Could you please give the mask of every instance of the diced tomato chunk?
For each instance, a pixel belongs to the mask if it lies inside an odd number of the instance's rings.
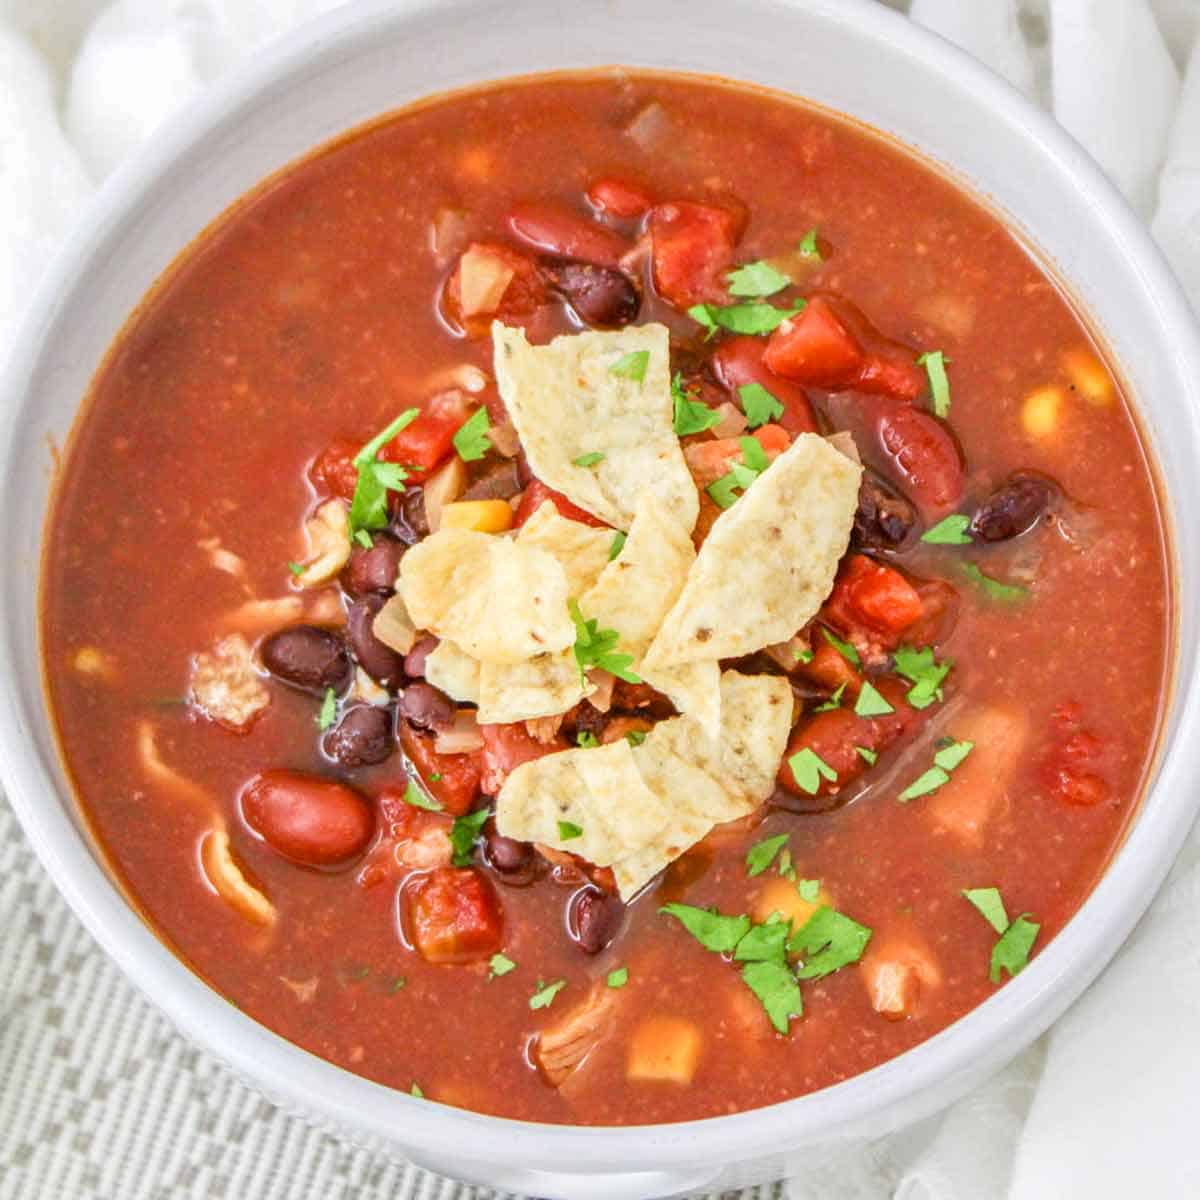
[[[682,310],[698,303],[723,300],[728,296],[724,276],[733,263],[734,252],[744,226],[744,216],[725,208],[688,202],[671,202],[657,205],[650,210],[647,227],[651,238],[651,258],[654,284],[661,297]]]
[[[548,291],[539,266],[531,257],[501,243],[471,243],[460,257],[443,290],[443,309],[448,321],[475,338],[486,336],[494,318],[514,324],[530,316],[548,300]],[[464,268],[474,273],[464,288]]]
[[[653,205],[653,200],[645,191],[625,180],[610,178],[604,178],[594,182],[587,190],[587,198],[592,207],[601,214],[622,219],[634,219],[639,217]]]
[[[1109,748],[1104,740],[1082,727],[1081,707],[1076,703],[1057,706],[1052,717],[1054,745],[1043,763],[1041,773],[1043,782],[1053,797],[1066,804],[1076,807],[1092,807],[1109,799],[1112,789],[1102,773]]]
[[[316,488],[323,493],[349,501],[353,498],[357,485],[358,471],[352,462],[363,445],[344,438],[338,438],[325,448],[309,468],[309,476]]]
[[[478,727],[483,740],[481,786],[485,795],[496,796],[511,772],[521,764],[568,748],[568,744],[561,736],[546,742],[539,741],[529,734],[523,722],[510,724],[483,724]]]
[[[862,676],[836,647],[829,642],[817,630],[812,640],[812,659],[798,666],[798,672],[808,679],[832,693],[844,686],[848,696],[857,697],[862,685]]]
[[[453,437],[473,412],[473,407],[460,392],[452,391],[433,398],[422,413],[379,451],[378,458],[382,461],[402,464],[410,468],[409,478],[419,481],[453,453]]]
[[[562,258],[584,261],[602,266],[617,267],[621,259],[631,248],[630,243],[610,229],[575,213],[549,205],[528,203],[515,206],[508,217],[509,228],[516,237],[546,254]]]
[[[832,592],[823,609],[823,616],[845,633],[865,626],[871,633],[884,636],[892,646],[898,643],[899,637],[922,616],[924,611],[921,597],[916,588],[898,571],[860,553],[849,558],[840,572]]]
[[[738,388],[757,383],[772,395],[784,408],[783,414],[777,422],[791,435],[807,432],[817,432],[817,425],[810,401],[802,388],[795,383],[774,373],[763,361],[767,343],[763,338],[745,335],[731,338],[723,343],[713,355],[712,364],[718,379],[742,406]]]
[[[406,721],[400,720],[397,731],[402,750],[413,765],[427,789],[447,813],[456,816],[462,815],[469,811],[480,789],[482,758],[480,751],[464,754],[440,754],[436,751],[433,737],[416,731]]]
[[[514,527],[519,528],[547,501],[553,503],[560,516],[594,527],[605,528],[604,522],[570,502],[565,496],[543,484],[540,480],[533,479],[525,489],[514,516]]]
[[[404,891],[410,936],[417,951],[426,961],[438,964],[456,964],[487,959],[501,948],[503,925],[500,907],[495,891],[486,878],[473,868],[442,867],[419,877]]]
[[[891,472],[896,482],[916,505],[927,522],[935,522],[953,510],[961,499],[965,484],[961,455],[956,442],[946,426],[928,413],[895,401],[875,400],[872,409],[873,423],[880,445],[890,461]]]
[[[906,640],[914,646],[936,645],[946,640],[956,625],[960,606],[959,593],[953,586],[942,580],[926,580],[915,585],[921,600],[922,612],[920,619],[905,632]]]

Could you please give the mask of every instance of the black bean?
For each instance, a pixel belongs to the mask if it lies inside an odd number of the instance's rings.
[[[348,708],[337,725],[326,733],[322,742],[323,751],[330,758],[344,767],[355,768],[382,762],[392,753],[394,746],[393,720],[390,709],[368,704],[357,704]]]
[[[404,659],[404,672],[411,679],[423,679],[425,672],[425,662],[428,656],[438,644],[439,640],[431,635],[425,635],[417,640]]]
[[[567,926],[569,934],[587,954],[596,954],[610,944],[620,929],[624,915],[624,906],[618,897],[603,892],[592,885],[575,892],[568,905]]]
[[[422,681],[411,683],[404,689],[400,701],[400,713],[415,729],[430,730],[448,726],[453,723],[455,715],[455,705],[447,696],[432,685]]]
[[[620,270],[583,262],[547,264],[545,269],[553,287],[563,296],[582,321],[591,326],[607,328],[624,326],[636,317],[640,306],[640,297],[631,280]]]
[[[346,592],[356,597],[374,593],[391,593],[394,588],[400,561],[406,548],[403,543],[386,534],[377,532],[373,537],[373,544],[370,550],[356,544],[352,550],[350,559],[342,575],[342,584]]]
[[[390,690],[396,690],[404,681],[403,657],[379,640],[373,633],[372,625],[375,615],[385,602],[383,596],[371,595],[350,605],[347,614],[347,628],[351,647],[360,666],[377,682]]]
[[[460,498],[465,501],[495,499],[509,499],[523,489],[519,466],[515,459],[506,459],[492,465],[469,485]]]
[[[261,644],[260,653],[263,664],[272,675],[298,689],[315,694],[322,694],[330,687],[339,693],[347,686],[352,674],[352,663],[341,638],[331,630],[311,625],[298,625],[273,633]]]
[[[908,501],[892,492],[872,474],[864,472],[860,488],[858,506],[854,519],[853,539],[858,546],[877,549],[896,549],[904,543],[915,525],[916,517],[914,508]]]
[[[567,722],[570,726],[569,732],[577,738],[580,734],[590,734],[600,741],[610,718],[610,714],[600,712],[585,700],[579,704],[567,718]]]
[[[840,807],[846,803],[849,798],[849,792],[845,790],[829,795],[798,795],[785,788],[777,787],[767,802],[769,807],[799,814],[810,814],[826,812]]]
[[[493,830],[487,833],[485,840],[485,856],[488,863],[494,870],[503,875],[513,875],[526,871],[534,857],[531,845],[500,835]]]
[[[409,485],[401,495],[399,506],[393,514],[389,527],[392,534],[405,546],[414,545],[430,533],[424,502],[423,489]]]
[[[993,492],[977,509],[970,526],[970,532],[978,540],[989,543],[1009,540],[1025,533],[1033,528],[1051,505],[1057,489],[1049,480],[1032,474],[1019,474],[1012,477]]]

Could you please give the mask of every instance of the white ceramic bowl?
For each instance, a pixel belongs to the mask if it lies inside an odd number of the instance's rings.
[[[5,786],[35,849],[82,921],[137,985],[188,1035],[275,1099],[365,1143],[465,1179],[550,1197],[639,1198],[778,1178],[820,1142],[881,1133],[931,1113],[985,1078],[1048,1026],[1099,972],[1147,906],[1190,826],[1197,806],[1197,606],[1181,606],[1176,691],[1155,784],[1121,852],[1083,909],[1022,975],[948,1030],[890,1063],[823,1092],[755,1112],[682,1125],[617,1129],[551,1127],[499,1120],[412,1099],[349,1074],[283,1041],[218,997],[177,961],[121,899],[79,823],[49,726],[37,657],[37,571],[50,479],[47,437],[62,444],[95,367],[131,309],[168,264],[212,218],[266,175],[335,134],[417,97],[483,79],[548,69],[623,63],[727,75],[793,91],[860,118],[921,151],[995,206],[1052,263],[1093,321],[1129,382],[1162,473],[1175,541],[1180,595],[1196,597],[1200,525],[1190,497],[1200,472],[1200,347],[1187,303],[1145,231],[1092,162],[1060,129],[966,56],[870,0],[604,0],[384,0],[341,9],[256,58],[170,125],[106,186],[38,294],[0,392],[4,577],[0,583],[0,752]]]

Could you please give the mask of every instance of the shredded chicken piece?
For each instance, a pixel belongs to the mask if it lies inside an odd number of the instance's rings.
[[[530,737],[542,744],[548,745],[553,743],[563,722],[564,713],[551,716],[529,719],[525,720],[525,728]]]
[[[539,1070],[548,1083],[559,1089],[577,1071],[592,1051],[610,1033],[620,994],[598,982],[582,1003],[568,1012],[557,1022],[544,1028],[533,1043],[532,1055]]]
[[[588,682],[596,689],[587,696],[587,701],[597,712],[604,713],[608,712],[611,707],[615,678],[612,674],[599,668],[595,668],[587,672]]]
[[[206,553],[213,568],[228,574],[240,580],[244,578],[246,571],[245,562],[241,557],[223,547],[221,541],[217,536],[200,539],[197,543],[197,547]]]
[[[270,695],[254,664],[250,645],[241,634],[233,634],[218,641],[210,653],[202,652],[193,656],[190,683],[190,701],[209,718],[236,731],[244,731],[254,719],[270,703]]]
[[[166,764],[161,757],[158,749],[155,727],[148,719],[139,722],[137,730],[137,752],[144,773],[150,781],[184,798],[189,802],[212,813],[216,817],[217,807],[209,793],[201,786]]]
[[[256,636],[300,620],[305,609],[302,598],[294,594],[275,598],[250,600],[224,615],[219,624],[223,631],[240,633],[249,636]]]
[[[234,858],[229,837],[222,824],[207,832],[201,844],[201,863],[206,877],[218,895],[249,921],[263,925],[270,925],[276,920],[276,910],[265,894],[248,880],[241,866]]]
[[[303,588],[315,587],[328,581],[338,574],[349,560],[351,549],[349,533],[349,508],[341,499],[331,499],[322,504],[306,521],[304,528],[308,546],[304,572],[296,578],[298,585]]]

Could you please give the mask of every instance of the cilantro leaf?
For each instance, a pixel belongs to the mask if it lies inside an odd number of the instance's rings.
[[[517,963],[502,953],[496,953],[491,958],[489,964],[490,971],[489,978],[496,978],[504,976],[517,968]]]
[[[929,381],[934,415],[942,419],[947,419],[951,406],[950,387],[945,368],[947,359],[941,350],[922,353],[916,360],[918,364],[925,367]]]
[[[939,545],[972,545],[972,538],[966,533],[970,525],[970,518],[964,514],[956,513],[949,515],[922,534],[920,540],[925,543]]]
[[[441,811],[443,806],[438,800],[428,795],[420,788],[415,779],[410,779],[403,798],[404,802],[412,806],[433,812]]]
[[[659,911],[676,918],[693,937],[705,948],[716,953],[731,954],[751,927],[750,917],[744,915],[734,916],[725,915],[720,912],[677,903],[672,903],[662,907]]]
[[[453,851],[452,861],[454,866],[464,867],[470,865],[474,846],[491,811],[488,807],[456,818],[454,822],[449,836]]]
[[[790,1018],[800,1018],[803,1012],[802,995],[796,979],[788,967],[776,962],[749,962],[743,967],[742,976],[743,980],[762,1005],[773,1027],[781,1034],[787,1034],[790,1029]]]
[[[841,707],[841,700],[846,688],[846,683],[843,681],[828,699],[813,709],[813,713],[819,713],[833,711]]]
[[[411,408],[402,413],[360,449],[353,460],[358,475],[349,515],[350,534],[357,538],[360,533],[385,527],[388,520],[387,491],[402,491],[407,474],[401,465],[377,462],[378,452],[419,416],[419,409]]]
[[[924,772],[901,792],[898,797],[899,802],[905,803],[935,791],[949,781],[950,775],[944,768],[935,765]]]
[[[594,732],[583,730],[577,733],[576,738],[576,745],[581,748],[595,748],[600,745],[599,741]]]
[[[985,888],[965,889],[961,893],[989,923],[998,934],[1004,934],[1010,923],[999,889],[995,887],[983,887]]]
[[[743,436],[738,439],[742,452],[742,461],[747,468],[759,475],[770,466],[770,462],[762,445],[755,437]]]
[[[305,567],[301,564],[295,561],[288,561],[287,565],[290,572],[293,576],[302,576],[305,572]]]
[[[720,328],[739,334],[761,335],[773,332],[782,322],[803,310],[807,302],[797,299],[791,309],[782,309],[766,303],[752,302],[724,306],[712,304],[698,304],[687,310],[689,316],[707,329],[711,338]]]
[[[806,648],[793,649],[794,658],[800,663],[805,664],[811,663],[814,657],[813,650]]]
[[[765,261],[761,260],[745,264],[729,272],[726,277],[729,282],[729,291],[732,296],[758,298],[770,296],[791,285],[791,279]]]
[[[944,742],[939,741],[937,750],[934,756],[934,761],[937,766],[947,771],[953,771],[970,753],[974,747],[974,743],[970,741],[957,741],[946,738]]]
[[[809,903],[817,903],[820,893],[820,881],[815,879],[802,879],[797,884],[797,891],[801,898]]]
[[[725,475],[706,487],[706,492],[722,511],[730,508],[738,498],[737,492],[741,490],[741,486],[732,472]]]
[[[610,366],[609,373],[632,380],[638,383],[643,382],[649,362],[650,356],[649,350],[639,350],[627,353]]]
[[[860,717],[867,718],[885,716],[894,713],[895,709],[869,681],[864,681],[854,707],[855,714]]]
[[[606,985],[610,988],[617,989],[623,987],[628,982],[629,972],[627,967],[620,967],[608,973],[606,980]]]
[[[1013,921],[998,940],[992,951],[989,977],[993,983],[1000,983],[1001,971],[1007,971],[1010,976],[1015,976],[1027,965],[1029,955],[1040,930],[1040,925],[1028,919],[1031,914],[1022,914]]]
[[[789,849],[785,848],[781,852],[779,857],[777,870],[779,875],[794,882],[796,879],[796,872],[792,862],[792,857]]]
[[[605,456],[604,452],[590,452],[581,455],[573,460],[573,464],[579,467],[584,468],[596,465],[604,460]]]
[[[874,766],[878,759],[878,753],[871,748],[856,745],[855,749],[861,758],[869,765]]]
[[[707,493],[721,509],[728,509],[738,498],[734,491],[744,491],[771,464],[762,446],[754,437],[740,437],[739,444],[742,452],[741,461],[731,461],[729,472],[706,488]]]
[[[326,688],[320,711],[316,719],[319,730],[324,731],[330,728],[336,719],[337,699],[334,688]]]
[[[362,467],[375,461],[380,450],[421,414],[417,408],[410,408],[403,412],[360,449],[353,460],[355,467]]]
[[[677,436],[682,437],[703,432],[719,424],[721,420],[721,415],[702,402],[691,400],[683,384],[682,373],[676,372],[671,383],[671,390],[673,401],[673,427]]]
[[[734,953],[734,961],[753,962],[771,962],[786,963],[787,945],[790,927],[786,921],[777,921],[754,925],[739,941]]]
[[[785,411],[782,403],[763,386],[756,382],[738,387],[738,393],[746,419],[748,427],[752,429],[782,417]]]
[[[820,252],[817,241],[817,232],[815,228],[809,230],[801,240],[798,246],[798,251],[802,256],[815,259],[821,261],[823,257]]]
[[[979,587],[988,598],[1003,603],[1016,603],[1026,600],[1031,592],[1024,586],[1005,583],[986,574],[973,562],[963,562],[959,564],[964,575]]]
[[[751,877],[757,876],[769,868],[776,856],[789,840],[789,834],[784,833],[759,842],[750,848],[746,856],[747,874]]]
[[[414,1081],[410,1090],[410,1095],[416,1098],[423,1099],[425,1095],[419,1084]]]
[[[818,979],[860,959],[872,935],[872,930],[828,906],[821,906],[789,943],[788,949],[803,956],[803,964],[796,972],[798,979]]]
[[[589,668],[598,667],[629,683],[640,683],[642,678],[632,671],[633,655],[615,652],[620,637],[615,630],[599,630],[597,619],[585,620],[575,599],[571,599],[568,607],[576,629],[574,653],[582,679]]]
[[[837,781],[838,773],[809,747],[804,747],[786,760],[799,787],[810,795],[815,795],[820,790],[822,778],[832,783]]]
[[[566,986],[566,980],[561,979],[544,985],[540,980],[537,989],[528,1002],[530,1010],[536,1010],[546,1008],[550,1006],[559,992]]]
[[[454,435],[452,440],[455,449],[461,459],[466,462],[480,461],[492,448],[492,444],[486,434],[490,426],[489,416],[486,408],[482,407],[467,419]]]
[[[861,660],[857,650],[850,642],[842,640],[831,632],[827,627],[821,625],[821,632],[826,641],[838,651],[846,661],[856,668],[861,666]]]
[[[907,695],[907,700],[914,708],[924,709],[935,701],[943,699],[942,684],[953,665],[953,659],[938,663],[931,647],[916,648],[902,644],[894,653],[896,672],[914,685]]]
[[[557,822],[558,831],[560,840],[565,841],[577,839],[582,837],[584,831],[582,827],[575,823],[563,820]]]
[[[619,555],[625,544],[627,536],[625,532],[617,530],[614,534],[608,555],[609,561],[615,560]]]
[[[632,746],[636,747],[641,745],[645,742],[647,734],[642,730],[631,730],[625,735],[626,739]]]

